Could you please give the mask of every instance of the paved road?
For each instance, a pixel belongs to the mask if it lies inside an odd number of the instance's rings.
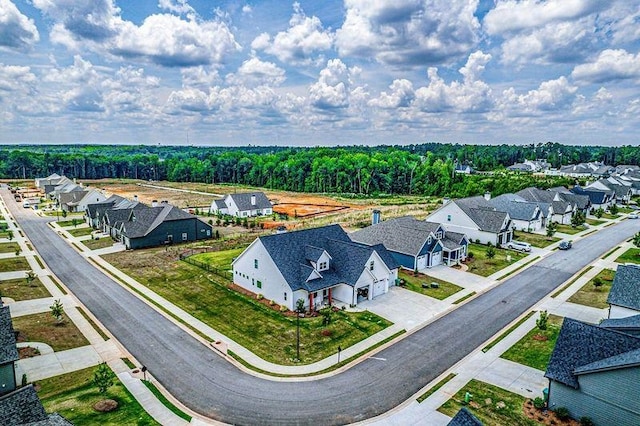
[[[627,220],[575,243],[572,250],[556,253],[451,313],[340,375],[312,381],[288,382],[265,380],[243,373],[201,344],[118,285],[78,254],[46,225],[46,221],[17,206],[6,190],[0,192],[22,227],[47,264],[133,355],[147,366],[155,377],[175,396],[194,411],[226,422],[240,424],[344,424],[376,416],[395,407],[477,347],[581,268],[638,231],[640,221]]]

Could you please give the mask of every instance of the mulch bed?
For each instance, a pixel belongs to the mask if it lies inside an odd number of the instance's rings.
[[[117,401],[110,399],[106,399],[96,402],[93,406],[93,407],[96,411],[101,412],[108,412],[113,411],[117,409],[118,405]]]
[[[31,347],[21,347],[23,348],[18,348],[19,358],[22,359],[34,357],[40,355],[40,353],[38,349]]]
[[[531,399],[527,399],[524,404],[523,409],[523,413],[529,418],[535,421],[545,425],[554,426],[580,426],[579,422],[573,419],[560,420],[553,411],[549,410],[542,410],[535,408]]]

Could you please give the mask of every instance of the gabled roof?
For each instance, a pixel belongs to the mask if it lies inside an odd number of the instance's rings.
[[[482,422],[478,419],[472,414],[464,407],[462,407],[451,420],[446,426],[483,426]]]
[[[640,311],[640,267],[624,265],[619,265],[616,271],[614,279],[607,300],[609,304],[623,307]]]
[[[576,185],[571,190],[572,193],[582,195],[587,195],[589,198],[592,204],[603,204],[608,201],[609,198],[613,195],[613,191],[607,191],[592,189],[586,189]]]
[[[5,305],[4,307],[0,301],[0,365],[2,365],[16,361],[20,358],[16,347],[16,342],[9,307]]]
[[[636,330],[640,330],[640,314],[621,318],[606,319],[602,321],[599,325],[604,328],[612,329],[623,332]]]
[[[366,263],[375,250],[389,269],[396,269],[397,265],[385,248],[381,245],[371,247],[351,241],[345,231],[338,225],[330,225],[323,227],[258,237],[287,283],[294,291],[304,289],[311,292],[330,287],[342,283],[354,286],[366,267]],[[322,278],[306,281],[310,274],[308,268],[301,267],[310,264],[306,257],[307,247],[322,248],[332,257],[328,270],[321,271]]]
[[[559,382],[565,385],[578,389],[579,385],[577,375],[591,371],[595,368],[620,368],[626,366],[621,359],[635,359],[636,353],[621,358],[617,356],[640,349],[640,338],[568,318],[565,318],[547,368],[545,377]]]
[[[590,200],[589,196],[571,193],[568,189],[567,192],[560,193],[561,198],[570,203],[574,204],[579,209],[586,209],[590,204]]]
[[[237,207],[239,211],[245,211],[258,209],[262,209],[273,208],[271,203],[263,192],[249,192],[247,193],[238,193],[228,194],[227,196],[232,198]],[[252,205],[251,202],[252,196],[255,196],[255,205]]]
[[[528,201],[533,202],[537,202],[552,203],[556,197],[556,193],[554,192],[543,190],[533,187],[529,187],[515,193],[517,195]]]
[[[477,225],[480,230],[496,233],[503,231],[503,224],[508,217],[508,213],[503,211],[498,211],[483,197],[477,196],[454,200],[452,202],[459,206],[472,221]]]
[[[227,208],[226,203],[225,205],[224,199],[215,199],[214,202],[216,206],[219,210]]]
[[[54,413],[49,415],[45,412],[44,408],[37,395],[32,384],[20,388],[0,397],[0,417],[4,426],[24,425],[35,426],[67,426],[72,424],[58,414]]]
[[[540,216],[540,210],[538,204],[534,202],[529,202],[517,195],[513,194],[505,194],[491,199],[488,203],[496,208],[496,210],[507,212],[511,219],[529,221],[538,219]]]
[[[81,191],[76,191],[65,193],[61,193],[59,200],[60,204],[76,204],[85,197],[89,192],[85,190],[79,190]]]
[[[104,215],[104,211],[108,209],[114,208],[115,204],[125,199],[123,197],[113,194],[105,200],[95,203],[88,204],[86,208],[87,215],[94,220],[98,216],[98,212],[100,216]]]
[[[123,220],[123,233],[130,238],[138,238],[146,236],[163,222],[188,219],[196,219],[196,217],[174,206],[167,204],[154,207],[145,206],[131,210],[126,220]]]
[[[619,354],[578,367],[574,370],[574,374],[578,375],[620,368],[636,366],[640,366],[640,349],[637,349]]]
[[[434,237],[433,233],[439,228],[439,224],[432,222],[420,221],[410,216],[400,217],[401,218],[390,219],[360,230],[350,234],[351,240],[368,245],[383,244],[388,250],[413,256],[417,256],[427,241],[429,237]]]

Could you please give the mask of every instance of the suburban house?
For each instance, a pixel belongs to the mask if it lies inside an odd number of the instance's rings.
[[[546,213],[548,220],[562,224],[570,224],[572,216],[577,208],[575,204],[563,198],[561,193],[544,190],[533,187],[529,187],[517,192],[516,195],[517,195],[530,202],[539,203],[541,210]]]
[[[547,221],[544,213],[541,209],[539,203],[534,202],[530,202],[515,194],[504,194],[497,197],[489,199],[489,203],[499,211],[507,212],[512,221],[514,229],[530,232],[538,231],[542,229]]]
[[[427,221],[441,224],[447,232],[453,232],[466,235],[468,241],[478,241],[484,244],[490,243],[496,245],[503,245],[511,241],[513,237],[513,225],[508,212],[499,211],[489,203],[490,195],[486,193],[485,197],[478,196],[454,200],[445,200],[444,205],[427,217]]]
[[[214,200],[211,205],[210,209],[210,213],[215,214],[220,214],[229,215],[237,217],[248,217],[270,215],[273,213],[272,204],[263,192],[252,192],[250,193],[240,193],[228,194],[222,199]]]
[[[63,179],[68,179],[65,177],[54,173],[45,178],[36,178],[35,181],[35,187],[44,190],[45,185],[54,186],[59,185]]]
[[[559,174],[572,177],[585,177],[598,176],[600,177],[609,175],[615,171],[615,167],[608,166],[600,162],[590,162],[586,163],[581,163],[562,166],[559,171]]]
[[[631,182],[613,177],[607,177],[609,178],[599,180],[587,185],[585,189],[592,189],[604,191],[612,191],[615,195],[616,202],[627,204],[630,200],[633,194]]]
[[[105,200],[107,198],[101,192],[95,189],[87,189],[80,191],[76,191],[60,194],[60,207],[63,211],[72,212],[84,212],[88,204],[93,203],[98,203]]]
[[[60,205],[61,201],[61,194],[68,194],[72,192],[80,191],[84,191],[85,188],[71,181],[65,183],[55,186],[50,192],[46,192],[49,198],[55,200],[57,205]],[[49,187],[45,185],[45,188]]]
[[[474,173],[474,171],[472,167],[466,164],[456,164],[454,169],[455,173],[460,174],[470,174]]]
[[[611,288],[606,302],[610,305],[608,318],[622,318],[640,314],[640,265],[618,265]]]
[[[580,195],[588,196],[590,201],[591,208],[596,210],[600,208],[604,210],[608,209],[610,205],[615,203],[615,195],[614,191],[608,190],[600,190],[591,188],[589,189],[576,185],[570,191],[575,194]]]
[[[540,172],[549,169],[550,165],[546,160],[526,160],[521,163],[515,163],[512,165],[506,168],[511,171],[526,172]]]
[[[297,299],[304,299],[306,309],[313,310],[324,305],[330,305],[336,300],[354,306],[362,300],[368,300],[386,293],[390,285],[395,285],[398,266],[392,256],[382,245],[370,246],[353,242],[345,231],[337,224],[323,227],[263,236],[256,239],[232,262],[233,276],[234,283],[252,292],[260,294],[291,310],[295,309]]]
[[[353,241],[371,246],[383,244],[399,265],[410,270],[420,270],[443,264],[449,265],[457,264],[466,259],[468,240],[464,234],[448,231],[441,225],[437,223],[418,220],[410,216],[406,216],[377,223],[348,235]]]
[[[565,406],[574,419],[588,417],[597,425],[636,426],[640,424],[640,385],[640,338],[632,335],[568,318],[565,318],[547,368],[545,375],[549,380],[548,397],[548,405],[551,410]]]
[[[118,208],[122,203],[131,204],[133,202],[114,194],[108,198],[99,202],[86,204],[84,211],[84,217],[87,224],[97,230],[101,225],[104,214],[106,210]]]
[[[640,337],[640,314],[621,318],[614,318],[602,320],[599,325],[601,327],[629,334]]]
[[[102,214],[102,217],[97,228],[101,228],[103,233],[107,233],[116,240],[121,241],[120,232],[121,227],[120,226],[123,221],[127,220],[134,209],[141,209],[146,206],[136,200],[125,200],[117,202],[110,208],[105,209]]]
[[[42,426],[55,425],[59,426],[72,425],[58,413],[47,414],[35,391],[33,385],[18,387],[15,375],[15,368],[14,364],[19,358],[13,326],[8,305],[4,306],[0,299],[0,417],[3,425],[37,425]]]
[[[136,249],[180,242],[194,241],[212,238],[211,226],[193,215],[166,203],[150,207],[141,203],[139,203],[130,208],[110,209],[106,210],[103,220],[104,229],[108,231],[112,237],[122,242],[127,249]]]

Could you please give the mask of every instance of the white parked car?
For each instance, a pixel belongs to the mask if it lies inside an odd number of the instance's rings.
[[[506,244],[507,248],[519,251],[526,252],[530,252],[531,250],[531,246],[529,243],[517,241],[513,240]]]
[[[629,219],[636,219],[638,218],[638,214],[634,213],[630,213],[628,216]]]

